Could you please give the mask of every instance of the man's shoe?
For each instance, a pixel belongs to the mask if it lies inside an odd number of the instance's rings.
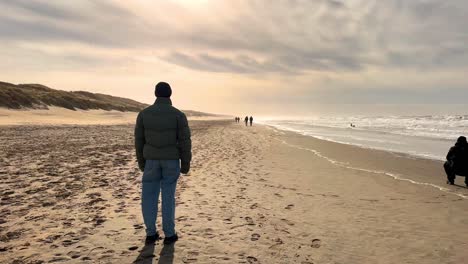
[[[145,240],[145,244],[152,244],[156,242],[156,241],[160,239],[160,237],[158,233],[155,233],[157,234],[151,236],[147,236]]]
[[[178,239],[178,235],[176,234],[170,237],[165,237],[164,240],[164,244],[168,245],[169,244],[175,243]]]

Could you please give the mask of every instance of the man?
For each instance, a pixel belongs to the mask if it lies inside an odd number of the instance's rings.
[[[153,243],[159,239],[159,235],[156,229],[156,220],[158,207],[159,193],[161,189],[163,229],[165,235],[164,244],[171,244],[179,239],[175,230],[175,194],[177,182],[180,173],[186,174],[190,171],[191,153],[191,137],[187,119],[184,113],[173,107],[170,97],[172,93],[170,85],[164,82],[156,84],[155,93],[157,98],[154,104],[141,111],[138,115],[135,130],[135,140],[136,154],[140,170],[143,171],[142,186],[142,209],[143,217],[146,228],[146,243]]]
[[[244,120],[245,124],[245,126],[248,126],[248,123],[249,119],[247,115]]]
[[[468,145],[467,141],[465,137],[462,136],[457,139],[455,146],[451,147],[446,157],[447,160],[444,165],[444,168],[447,175],[447,183],[453,185],[455,181],[456,175],[465,176],[465,183],[468,188]]]
[[[251,127],[253,122],[253,118],[251,115],[249,119],[250,123],[250,125]]]

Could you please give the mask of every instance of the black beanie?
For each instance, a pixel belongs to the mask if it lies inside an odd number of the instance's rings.
[[[172,91],[170,86],[168,83],[164,82],[160,82],[156,85],[155,89],[155,93],[156,97],[169,97],[172,95]]]
[[[457,143],[462,144],[467,144],[467,140],[466,137],[462,136],[461,136],[457,139]]]

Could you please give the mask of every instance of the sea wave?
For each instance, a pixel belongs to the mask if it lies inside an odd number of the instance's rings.
[[[461,135],[466,135],[468,132],[468,115],[426,115],[424,116],[335,116],[313,117],[303,119],[287,120],[270,119],[263,121],[271,124],[317,126],[336,128],[350,128],[352,123],[354,129],[361,130],[365,130],[403,135],[417,136],[444,139],[454,139]]]
[[[415,156],[433,159],[443,160],[448,149],[459,136],[468,134],[468,115],[434,116],[429,115],[425,116],[371,116],[316,117],[297,119],[276,119],[260,120],[260,122],[283,130],[292,131],[305,135],[325,140],[346,144],[356,145],[361,147],[377,149],[404,153]]]

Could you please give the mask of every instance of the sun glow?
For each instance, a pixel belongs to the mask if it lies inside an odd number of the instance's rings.
[[[174,2],[183,6],[188,7],[194,7],[192,8],[202,7],[210,2],[210,0],[171,0]]]

